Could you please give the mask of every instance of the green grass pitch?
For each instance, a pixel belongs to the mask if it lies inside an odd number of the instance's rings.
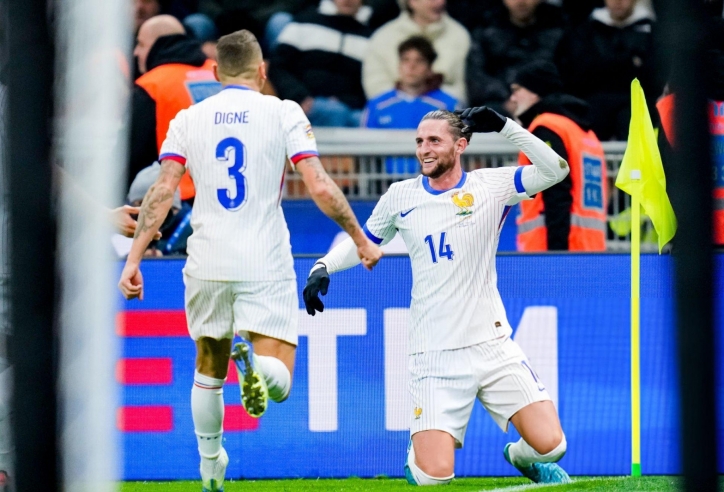
[[[573,477],[574,484],[551,486],[536,485],[524,478],[466,478],[454,480],[451,485],[442,489],[452,492],[467,492],[490,491],[510,492],[543,489],[547,491],[676,491],[680,482],[677,477],[659,477],[647,476],[638,478],[628,477]],[[287,480],[233,481],[227,480],[224,485],[225,492],[315,492],[319,491],[362,492],[415,491],[402,479],[363,479],[352,478],[340,480],[321,479],[315,480]],[[173,492],[200,491],[201,487],[200,481],[196,482],[124,482],[120,492]]]

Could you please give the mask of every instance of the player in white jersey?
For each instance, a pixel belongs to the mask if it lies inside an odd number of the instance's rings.
[[[417,157],[421,164],[422,176],[393,184],[380,199],[364,229],[373,242],[384,245],[399,232],[409,251],[413,273],[413,283],[408,346],[411,402],[411,439],[404,473],[411,484],[426,485],[448,484],[454,476],[454,449],[463,445],[466,429],[476,396],[504,432],[511,421],[523,438],[505,447],[504,457],[534,482],[561,483],[571,481],[565,471],[555,463],[565,454],[566,442],[553,402],[519,346],[511,338],[512,330],[498,291],[495,258],[501,227],[511,206],[561,181],[568,173],[568,164],[544,143],[511,120],[505,118],[487,107],[466,109],[461,116],[443,110],[426,114],[417,129]],[[520,148],[535,165],[464,172],[459,161],[473,132],[498,132]],[[317,293],[327,294],[330,274],[358,264],[353,243],[347,239],[314,265],[303,293],[309,314],[324,307]]]
[[[218,64],[213,70],[225,89],[176,115],[161,149],[161,174],[144,199],[139,217],[137,232],[118,286],[127,299],[143,298],[143,281],[139,267],[144,251],[170,210],[174,193],[184,172],[189,171],[197,189],[191,220],[193,232],[188,241],[188,258],[184,271],[186,313],[189,331],[197,347],[196,369],[191,396],[192,413],[201,461],[200,469],[204,491],[221,491],[228,459],[222,445],[223,391],[230,355],[238,360],[243,404],[249,414],[257,418],[265,411],[268,397],[280,403],[289,395],[297,340],[298,301],[289,234],[280,204],[287,157],[292,161],[318,206],[354,238],[358,255],[367,268],[372,268],[381,256],[380,248],[366,237],[341,191],[328,176],[319,161],[314,136],[308,121],[298,103],[260,94],[266,75],[261,50],[255,37],[249,31],[240,31],[221,38],[217,46]],[[242,333],[253,344],[253,355],[248,344],[239,344],[231,354],[233,334]]]

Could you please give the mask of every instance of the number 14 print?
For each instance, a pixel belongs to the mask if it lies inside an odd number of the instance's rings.
[[[438,251],[437,255],[436,255],[434,242],[433,235],[428,235],[424,240],[428,245],[430,249],[431,257],[433,263],[438,263],[438,257],[441,258],[445,257],[449,260],[453,260],[454,253],[451,249],[450,244],[445,244],[446,232],[442,232],[440,236]]]

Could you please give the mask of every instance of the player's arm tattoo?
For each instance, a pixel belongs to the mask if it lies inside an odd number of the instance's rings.
[[[353,237],[360,232],[361,229],[356,217],[344,195],[337,185],[329,176],[318,159],[309,159],[306,163],[310,170],[313,183],[308,183],[313,194],[315,189],[319,190],[323,190],[323,198],[319,199],[313,197],[323,211],[339,225],[344,230]]]
[[[156,183],[150,188],[143,200],[134,237],[153,229],[154,234],[160,227],[167,215],[172,205],[174,193],[177,185],[186,169],[177,165],[168,165],[164,163]]]

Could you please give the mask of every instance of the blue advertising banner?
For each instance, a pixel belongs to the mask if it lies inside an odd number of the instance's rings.
[[[300,294],[313,259],[295,259],[300,298],[299,341],[291,398],[281,404],[272,403],[263,419],[250,419],[241,408],[236,376],[231,370],[224,391],[226,405],[224,445],[230,457],[228,478],[402,476],[412,410],[406,390],[406,326],[412,278],[408,257],[386,257],[371,273],[359,267],[332,276],[325,312],[312,318],[304,312]],[[629,256],[623,255],[550,255],[498,256],[498,283],[517,342],[522,346],[557,405],[568,442],[568,452],[561,464],[573,475],[622,475],[630,472]],[[124,479],[195,479],[198,473],[198,457],[190,410],[190,396],[194,367],[194,344],[186,333],[181,260],[155,260],[142,263],[146,285],[145,300],[128,302],[118,318],[118,334],[123,337],[123,354],[117,368],[117,379],[123,386],[123,406],[117,416],[124,443]],[[641,269],[642,470],[645,475],[679,473],[678,401],[671,257],[643,255]],[[504,444],[517,439],[514,429],[506,436],[479,405],[475,406],[463,449],[456,453],[456,476],[517,475],[501,456]],[[717,256],[718,360],[724,356],[724,255]],[[720,404],[718,438],[724,443],[724,409]],[[724,394],[724,364],[719,364],[718,394]],[[720,472],[724,472],[724,452],[719,461]]]

